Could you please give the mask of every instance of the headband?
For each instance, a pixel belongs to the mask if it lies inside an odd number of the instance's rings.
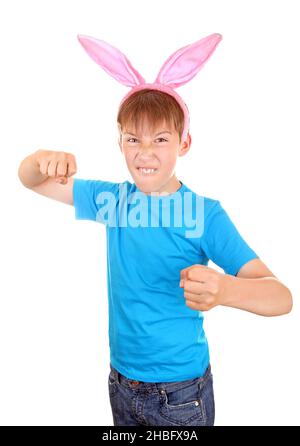
[[[76,35],[79,41],[89,56],[109,74],[122,84],[132,88],[124,97],[121,101],[119,108],[128,97],[135,92],[147,88],[163,91],[174,97],[182,108],[184,115],[184,127],[181,140],[185,141],[189,130],[189,112],[185,103],[174,89],[190,81],[200,70],[205,64],[222,38],[221,34],[215,33],[195,42],[179,49],[169,56],[162,66],[154,82],[155,83],[146,83],[144,78],[141,75],[132,65],[128,59],[120,50],[106,42],[89,36],[81,35]]]

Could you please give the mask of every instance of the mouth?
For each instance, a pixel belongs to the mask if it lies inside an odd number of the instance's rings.
[[[155,175],[158,170],[157,168],[146,168],[140,167],[136,169],[138,170],[136,171],[138,171],[140,175],[145,176],[151,176]]]

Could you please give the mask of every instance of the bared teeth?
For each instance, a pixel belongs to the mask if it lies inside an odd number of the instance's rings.
[[[150,174],[154,173],[157,169],[151,168],[138,168],[139,171],[144,174]]]

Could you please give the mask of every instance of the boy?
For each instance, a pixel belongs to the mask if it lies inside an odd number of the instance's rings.
[[[38,193],[74,206],[76,219],[95,221],[106,225],[107,245],[107,271],[109,310],[110,371],[108,383],[114,425],[187,426],[213,425],[215,416],[214,395],[208,344],[203,328],[203,313],[217,305],[231,306],[262,315],[270,316],[288,313],[292,307],[292,297],[288,288],[279,281],[244,240],[218,200],[200,196],[176,177],[175,168],[178,157],[186,155],[191,147],[191,136],[182,137],[185,126],[185,118],[182,108],[173,96],[154,88],[141,88],[123,101],[118,114],[119,146],[133,180],[120,183],[72,178],[77,169],[75,157],[69,153],[39,150],[23,160],[19,168],[19,177],[23,185]],[[224,270],[224,274],[206,266],[210,259]]]

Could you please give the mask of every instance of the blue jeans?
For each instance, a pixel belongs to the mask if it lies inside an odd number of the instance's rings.
[[[114,425],[117,426],[214,426],[215,410],[213,384],[213,377],[210,364],[208,366],[203,376],[184,381],[170,382],[160,382],[154,383],[130,380],[119,372],[110,364],[110,371],[108,381],[109,393]]]

